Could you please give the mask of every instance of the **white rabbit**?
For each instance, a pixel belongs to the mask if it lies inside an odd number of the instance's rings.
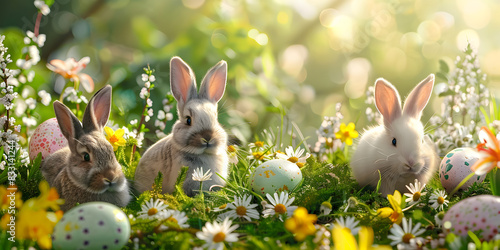
[[[431,74],[414,88],[407,98],[402,110],[400,97],[395,87],[384,79],[378,78],[375,84],[375,103],[378,110],[383,116],[383,123],[364,132],[351,159],[351,167],[355,178],[361,186],[367,186],[376,187],[379,180],[379,170],[381,177],[380,191],[383,195],[392,194],[396,188],[401,192],[407,192],[406,185],[417,179],[422,183],[427,183],[437,170],[439,160],[434,143],[424,133],[424,127],[420,120],[422,113],[430,98],[434,82],[434,75]]]
[[[103,128],[107,122],[110,114],[112,87],[108,85],[96,92],[85,109],[82,125],[68,107],[58,101],[53,104],[57,120],[62,133],[68,141],[68,146],[57,151],[43,160],[41,167],[42,174],[51,186],[55,187],[66,203],[60,207],[65,211],[71,208],[77,203],[83,203],[93,201],[105,201],[122,207],[127,205],[131,198],[129,192],[128,183],[115,156],[112,145],[108,142],[103,134]]]
[[[197,91],[195,77],[190,67],[179,57],[173,57],[170,62],[170,82],[171,90],[177,102],[178,115],[179,119],[172,128],[172,133],[149,148],[143,155],[135,172],[135,187],[140,193],[151,189],[155,178],[160,171],[163,175],[162,192],[171,194],[175,188],[175,183],[181,167],[185,166],[189,167],[183,187],[184,192],[190,196],[194,196],[199,189],[199,182],[192,179],[193,171],[201,166],[204,172],[211,170],[212,175],[211,180],[204,181],[203,185],[204,191],[213,185],[225,185],[225,182],[216,173],[227,179],[228,173],[227,134],[218,121],[217,103],[224,94],[227,75],[227,62],[221,61],[209,70],[202,81],[199,95]]]

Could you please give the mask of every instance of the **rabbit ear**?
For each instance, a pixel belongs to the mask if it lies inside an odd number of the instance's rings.
[[[433,88],[434,80],[435,79],[434,74],[430,74],[428,77],[421,82],[414,88],[406,99],[403,110],[404,114],[420,119],[423,110],[427,104],[429,100],[432,93]]]
[[[177,57],[173,57],[170,62],[170,85],[173,95],[178,102],[180,108],[189,100],[197,96],[197,91],[194,73],[193,73],[191,69],[181,58]]]
[[[208,99],[214,103],[217,103],[222,97],[224,93],[226,84],[227,76],[227,64],[225,61],[221,61],[218,63],[208,71],[203,80],[200,89],[200,97]]]
[[[53,105],[55,113],[60,129],[62,133],[68,141],[71,148],[75,147],[74,146],[75,139],[77,139],[84,133],[80,122],[77,118],[71,111],[69,108],[59,101],[54,101]]]
[[[107,85],[94,94],[94,95],[90,100],[85,110],[82,122],[83,126],[85,132],[90,132],[96,130],[101,130],[106,124],[109,118],[111,108],[112,88],[110,85]]]
[[[375,103],[377,108],[384,118],[384,123],[387,125],[391,124],[392,121],[401,116],[401,104],[400,97],[397,91],[394,86],[383,78],[378,78],[375,84]]]

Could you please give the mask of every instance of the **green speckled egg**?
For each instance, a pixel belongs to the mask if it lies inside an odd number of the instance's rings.
[[[458,148],[453,150],[446,154],[441,163],[440,166],[439,174],[442,185],[449,194],[465,177],[467,177],[472,171],[470,168],[479,158],[478,152],[471,148]],[[465,190],[469,187],[475,182],[481,183],[485,179],[486,175],[479,176],[475,175],[469,179],[460,189]]]
[[[128,218],[124,212],[114,205],[104,202],[89,202],[73,208],[64,214],[60,221],[56,225],[52,236],[54,249],[121,249],[127,242],[130,236],[130,224]]]
[[[302,179],[302,175],[301,171],[297,165],[293,163],[286,160],[278,159],[270,160],[257,167],[250,178],[251,184],[252,189],[257,193],[264,195],[267,193],[272,194],[276,192],[283,191],[293,191],[301,183]]]

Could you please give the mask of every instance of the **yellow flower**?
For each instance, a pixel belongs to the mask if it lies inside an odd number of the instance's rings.
[[[352,145],[353,141],[353,138],[357,138],[359,135],[359,133],[355,130],[355,126],[354,123],[350,122],[346,127],[346,123],[342,123],[338,132],[335,133],[335,137],[348,145]]]
[[[64,200],[59,198],[59,195],[54,187],[52,187],[52,189],[46,181],[41,181],[39,185],[40,192],[41,192],[40,196],[35,199],[35,203],[38,209],[46,210],[46,209],[50,208],[54,211],[60,210],[59,205],[60,205],[64,204]]]
[[[388,195],[387,198],[391,204],[392,208],[388,207],[381,208],[377,210],[377,213],[379,217],[384,218],[389,218],[393,223],[400,224],[402,220],[403,216],[403,212],[401,208],[401,195],[399,191],[395,189],[394,195]]]
[[[23,206],[20,210],[17,217],[16,228],[16,237],[19,239],[29,239],[37,241],[38,245],[43,249],[51,249],[52,247],[51,235],[54,227],[60,218],[56,213],[47,211],[39,208],[36,204],[36,199],[29,199]]]
[[[336,250],[363,250],[374,249],[372,250],[379,249],[393,249],[389,246],[375,246],[377,247],[372,246],[374,239],[374,234],[372,228],[368,227],[361,227],[359,234],[359,242],[356,242],[355,238],[351,233],[351,232],[348,228],[339,226],[334,226],[332,234],[333,242],[334,240],[334,245]]]
[[[298,207],[295,211],[292,217],[288,218],[285,222],[285,228],[289,231],[295,234],[295,239],[298,241],[302,241],[309,235],[313,235],[316,233],[316,229],[314,225],[317,219],[317,216],[313,214],[308,214],[307,208],[302,207]]]
[[[15,191],[7,190],[6,186],[0,186],[0,210],[4,210],[9,209],[10,205],[11,207],[11,201],[16,208],[20,208],[22,206],[23,202],[21,198],[21,193],[19,190]],[[12,189],[17,189],[17,187],[15,186],[11,186]]]
[[[104,129],[106,134],[106,139],[110,142],[113,147],[114,151],[116,151],[117,150],[119,146],[124,146],[126,145],[126,141],[123,137],[123,136],[125,132],[123,129],[118,129],[115,131],[109,127],[106,126]]]
[[[482,127],[479,133],[478,133],[481,143],[477,145],[477,149],[482,157],[481,159],[474,164],[471,168],[477,175],[482,175],[488,173],[496,167],[500,168],[500,142],[490,130],[486,127]]]

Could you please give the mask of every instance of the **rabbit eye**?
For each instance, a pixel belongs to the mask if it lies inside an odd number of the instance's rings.
[[[189,127],[191,124],[191,118],[192,117],[188,116],[186,118],[186,123]]]
[[[88,162],[89,160],[90,162],[90,155],[88,153],[84,153],[84,160]]]
[[[396,138],[393,138],[392,142],[393,146],[397,147],[396,146],[397,142]]]

